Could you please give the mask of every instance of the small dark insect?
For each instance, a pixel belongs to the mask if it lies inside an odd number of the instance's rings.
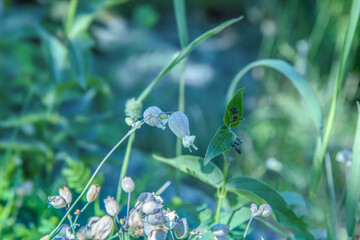
[[[238,118],[236,115],[232,117],[234,118],[232,120],[233,122],[237,120]]]
[[[235,147],[233,146],[237,145],[237,142],[232,142],[231,145],[231,147]]]
[[[235,149],[240,155],[241,153],[241,149],[238,145]]]
[[[232,107],[234,108],[231,108],[231,112],[234,114],[238,112],[236,107]]]

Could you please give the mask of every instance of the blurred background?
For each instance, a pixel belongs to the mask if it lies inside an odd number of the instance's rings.
[[[65,212],[48,208],[47,197],[55,194],[65,183],[76,196],[86,183],[98,163],[112,147],[129,129],[125,122],[124,108],[127,100],[138,96],[180,49],[173,5],[173,1],[80,0],[72,28],[66,29],[69,0],[0,0],[0,239],[37,239],[51,231]],[[190,132],[196,136],[195,143],[199,149],[191,154],[204,156],[207,146],[221,123],[226,104],[225,95],[232,78],[247,64],[257,59],[274,58],[285,60],[306,76],[319,96],[326,119],[332,96],[340,50],[345,31],[351,0],[291,0],[227,1],[202,0],[198,1],[186,1],[188,35],[191,40],[228,19],[243,15],[244,19],[205,41],[189,55],[185,68],[186,90],[185,111],[190,121]],[[307,199],[316,134],[308,113],[293,85],[277,72],[257,67],[241,81],[238,87],[245,87],[243,104],[245,119],[235,131],[243,142],[241,155],[231,152],[232,166],[229,175],[234,176],[249,176],[259,178],[280,191],[296,193]],[[154,192],[169,180],[173,183],[164,193],[165,204],[189,219],[190,228],[195,228],[206,214],[200,215],[191,209],[215,209],[215,190],[185,174],[180,174],[180,182],[176,189],[174,169],[153,159],[152,153],[167,157],[174,157],[176,139],[169,129],[163,130],[144,126],[138,131],[130,160],[128,175],[134,179],[136,185],[135,196],[145,191]],[[336,155],[340,150],[352,148],[357,113],[355,101],[359,99],[360,50],[358,29],[340,97],[335,125],[329,145],[336,188],[341,190],[345,183],[347,174],[347,163],[336,161]],[[143,104],[144,109],[155,104],[164,111],[177,111],[179,70],[175,69],[157,85]],[[102,169],[95,181],[102,186],[100,199],[116,194],[116,187],[113,183],[118,181],[125,148],[125,143],[112,156]],[[99,200],[88,216],[101,212],[104,204]],[[300,212],[305,218],[311,213],[306,199]],[[315,214],[319,223],[326,216]],[[215,163],[222,166],[222,159],[215,159]],[[325,227],[315,223],[314,229]],[[252,239],[258,239],[256,233],[252,233]],[[183,153],[190,154],[187,149],[183,149]],[[69,40],[65,36],[64,31],[68,32]],[[84,215],[80,223],[86,222]],[[339,198],[345,193],[339,191]]]

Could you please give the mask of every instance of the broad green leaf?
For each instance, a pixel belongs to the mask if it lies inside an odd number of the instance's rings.
[[[204,166],[202,158],[197,156],[183,155],[178,157],[170,159],[162,157],[157,155],[153,155],[154,159],[163,162],[176,168],[188,174],[193,176],[210,185],[216,188],[221,188],[222,184],[223,175],[221,171],[215,164],[211,163],[205,166]]]
[[[169,72],[186,57],[202,42],[208,38],[219,33],[231,25],[243,19],[242,15],[241,17],[235,18],[224,22],[218,26],[206,32],[194,40],[190,43],[177,54],[175,56],[171,61],[157,76],[140,95],[137,99],[139,101],[143,101],[149,94],[154,86]]]
[[[349,179],[347,186],[346,205],[345,211],[346,215],[346,227],[349,237],[352,237],[356,220],[355,212],[358,207],[358,205],[360,194],[359,190],[360,182],[360,107],[358,102],[358,120],[356,130],[354,143],[353,148],[353,155]]]
[[[311,117],[317,129],[321,129],[322,127],[323,118],[321,106],[318,97],[316,93],[304,76],[298,72],[289,64],[281,60],[271,59],[266,59],[253,62],[243,68],[234,78],[228,90],[226,98],[228,102],[234,93],[236,89],[237,84],[246,73],[253,68],[261,66],[265,67],[269,67],[274,69],[285,75],[294,85],[300,94],[303,98],[305,103],[311,114]]]
[[[247,177],[235,177],[237,178],[230,179],[226,185],[227,190],[244,196],[255,202],[257,204],[261,204],[265,202],[271,206],[278,222],[283,225],[291,228],[296,229],[303,233],[307,238],[305,239],[312,239],[312,237],[307,231],[307,227],[305,223],[298,217],[295,214],[289,207],[286,202],[277,191],[270,186],[263,182],[259,180],[253,178]]]
[[[243,120],[243,109],[242,105],[243,95],[244,88],[240,88],[236,93],[229,102],[225,111],[224,117],[224,121],[225,125],[235,128],[240,122],[240,120]]]
[[[214,158],[222,153],[226,151],[231,148],[231,143],[234,139],[233,135],[234,135],[228,127],[224,125],[223,125],[219,127],[219,128],[208,146],[205,156],[204,161],[204,165],[206,165]]]

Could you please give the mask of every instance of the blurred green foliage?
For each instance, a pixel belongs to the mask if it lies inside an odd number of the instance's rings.
[[[140,93],[169,61],[174,53],[180,49],[175,29],[176,24],[171,1],[164,1],[80,0],[72,26],[66,33],[66,23],[69,1],[52,0],[25,1],[7,0],[0,3],[0,239],[38,239],[49,232],[55,227],[63,213],[47,207],[47,197],[57,193],[59,187],[67,184],[74,194],[80,192],[94,168],[106,153],[127,130],[123,112],[126,100]],[[326,117],[331,100],[336,74],[334,66],[338,63],[351,0],[295,1],[219,1],[187,1],[189,38],[193,39],[206,30],[232,17],[246,16],[241,23],[206,41],[189,57],[185,73],[187,82],[185,111],[190,119],[191,131],[196,135],[197,155],[204,156],[208,144],[222,120],[226,91],[234,75],[249,62],[259,58],[279,58],[293,64],[299,72],[305,75],[318,94]],[[306,200],[310,181],[309,169],[312,163],[316,134],[309,114],[298,101],[300,97],[291,83],[280,80],[284,77],[268,69],[257,68],[245,77],[251,81],[244,81],[244,119],[235,132],[243,141],[243,155],[231,154],[232,166],[228,175],[235,177],[243,175],[259,178],[279,191],[300,193]],[[346,165],[335,161],[336,152],[344,148],[351,149],[357,116],[355,101],[359,99],[360,53],[360,34],[358,29],[347,68],[349,72],[340,94],[335,124],[328,148],[333,163],[335,188],[341,190],[346,181]],[[175,138],[167,132],[143,127],[137,134],[128,174],[136,181],[136,193],[155,190],[168,180],[173,180],[175,170],[151,158],[151,153],[158,153],[167,157],[175,157]],[[214,190],[197,181],[182,175],[182,182],[187,188],[181,193],[174,191],[166,195],[183,214],[191,216],[191,228],[206,220],[214,206]],[[143,106],[156,105],[163,109],[177,110],[177,74],[175,70],[153,90]],[[117,182],[124,151],[123,147],[112,158],[96,182],[103,183],[103,195],[114,194],[115,189],[110,183]],[[314,229],[325,227],[322,221],[326,216],[318,211],[323,203],[319,202],[310,221]],[[229,209],[244,201],[235,195],[223,205]],[[194,214],[192,207],[203,202],[208,205],[198,209],[201,215]],[[298,207],[299,215],[308,216],[308,207]],[[232,224],[240,227],[250,216],[239,215],[245,217]],[[189,198],[189,192],[201,196],[196,200]],[[156,173],[149,180],[148,172]],[[343,193],[338,191],[337,195],[341,200]],[[219,159],[214,159],[215,164],[221,165]],[[175,201],[180,196],[181,204]]]

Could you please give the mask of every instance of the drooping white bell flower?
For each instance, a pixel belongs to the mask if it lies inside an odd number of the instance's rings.
[[[191,148],[189,147],[193,147],[196,151],[198,149],[194,144],[195,136],[190,136],[189,123],[189,121],[187,117],[184,113],[178,111],[173,113],[169,116],[169,122],[168,120],[169,127],[171,130],[177,137],[182,139],[182,142],[184,147],[189,149],[190,153],[191,152]]]
[[[155,106],[150,106],[152,107],[149,107],[144,111],[143,116],[144,119],[148,118],[150,119],[146,120],[146,123],[151,126],[155,126],[164,130],[167,122],[168,122],[167,115],[159,108]]]

